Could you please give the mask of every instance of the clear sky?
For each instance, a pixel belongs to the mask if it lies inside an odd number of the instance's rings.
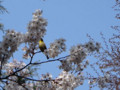
[[[40,0],[2,0],[4,1],[3,4],[5,6],[9,12],[9,14],[5,14],[1,15],[1,22],[5,25],[5,29],[14,29],[19,32],[25,33],[27,30],[27,28],[26,28],[29,21],[31,21],[32,17],[32,13],[37,9],[39,9],[43,10],[43,17],[47,19],[48,21],[47,32],[44,38],[46,44],[48,48],[50,46],[48,45],[56,39],[61,38],[61,37],[66,39],[67,51],[59,56],[64,56],[69,54],[69,50],[71,46],[81,43],[87,42],[88,40],[88,38],[86,36],[87,33],[93,37],[96,41],[101,41],[101,37],[100,37],[99,33],[102,32],[104,33],[106,37],[110,36],[113,32],[111,28],[109,27],[112,25],[118,25],[118,22],[120,22],[113,17],[115,17],[115,13],[112,7],[115,3],[115,0],[48,0],[44,1]],[[55,77],[61,72],[56,68],[59,63],[54,62],[56,63],[50,64],[45,64],[40,67],[40,74],[44,73],[49,72]],[[88,90],[87,84],[85,84],[85,85],[76,89],[77,90],[81,89]],[[17,59],[18,59],[21,54],[22,53],[18,53],[13,56]],[[38,58],[43,57],[44,57],[44,55],[42,55]],[[20,48],[21,49],[22,45]]]

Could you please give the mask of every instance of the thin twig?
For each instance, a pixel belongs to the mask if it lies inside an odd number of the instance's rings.
[[[47,61],[49,60],[37,63],[32,63],[32,65],[42,64],[45,63],[57,61],[64,61],[60,59],[62,59],[70,56],[72,55],[66,55],[68,56],[61,57],[57,59],[51,60]]]

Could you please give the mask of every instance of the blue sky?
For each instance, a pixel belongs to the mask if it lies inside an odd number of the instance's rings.
[[[44,38],[46,44],[48,48],[50,46],[48,45],[56,39],[61,38],[61,37],[66,39],[67,51],[59,56],[64,56],[69,54],[69,50],[71,46],[81,43],[84,43],[88,41],[88,39],[86,36],[87,33],[93,37],[96,41],[101,41],[101,38],[99,33],[102,32],[104,33],[106,37],[108,37],[112,35],[113,31],[110,27],[112,25],[118,25],[119,21],[114,18],[115,17],[115,13],[112,7],[115,3],[115,0],[48,0],[44,1],[40,0],[4,0],[3,4],[7,9],[9,12],[9,14],[5,14],[1,15],[1,22],[5,25],[5,29],[15,29],[16,31],[24,33],[27,32],[27,28],[26,28],[29,21],[31,21],[32,17],[32,13],[37,9],[39,9],[43,10],[43,17],[47,19],[48,21],[47,32]],[[45,64],[40,67],[40,74],[42,73],[51,72],[55,78],[59,73],[60,72],[57,68],[57,66],[60,64],[55,62],[56,63],[50,64]],[[81,88],[85,89],[83,90],[88,90],[88,85],[84,85],[83,87],[80,87],[75,90],[79,90]],[[13,56],[17,59],[19,55],[19,59],[20,59],[21,53],[15,52],[17,53]],[[40,57],[44,57],[44,55],[40,55]],[[23,47],[21,46],[19,50]],[[38,58],[38,57],[39,56],[35,57]]]

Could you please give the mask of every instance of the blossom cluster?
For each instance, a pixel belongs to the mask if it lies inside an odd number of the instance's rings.
[[[20,85],[14,81],[9,81],[9,82],[4,88],[4,90],[27,90],[24,88],[25,87]]]
[[[87,51],[91,52],[95,51],[99,52],[99,50],[101,47],[100,43],[96,42],[94,45],[94,42],[90,41],[88,42],[84,45],[83,45],[87,50]]]
[[[84,80],[83,75],[81,74],[79,74],[75,76],[72,74],[65,71],[61,71],[63,72],[61,73],[60,74],[56,79],[53,79],[51,74],[48,73],[44,75],[43,74],[40,80],[45,80],[43,81],[33,82],[29,82],[24,84],[24,87],[16,83],[11,81],[11,83],[9,83],[6,87],[7,90],[15,90],[17,88],[19,90],[27,90],[25,89],[32,90],[73,90],[78,86],[83,84]]]
[[[3,35],[3,40],[4,41],[0,42],[0,60],[4,60],[1,62],[5,63],[17,49],[20,44],[23,43],[28,43],[29,48],[28,49],[26,52],[25,56],[27,56],[33,49],[34,48],[38,45],[38,40],[39,42],[40,38],[44,36],[46,32],[47,21],[42,16],[42,12],[41,10],[37,10],[35,11],[37,12],[33,13],[33,17],[32,21],[29,22],[28,27],[28,31],[24,34],[17,32],[13,30],[7,30],[4,36]]]
[[[46,33],[47,20],[42,17],[42,11],[40,10],[36,10],[34,14],[33,12],[33,17],[32,21],[30,21],[27,28],[28,28],[28,30],[26,34],[24,34],[24,42],[27,43],[28,43],[29,48],[27,49],[25,54],[23,56],[24,58],[28,58],[30,56],[28,54],[33,52],[33,49],[37,49],[37,47],[35,46],[37,46],[39,41]]]
[[[88,83],[90,84],[90,88],[93,88],[95,84],[98,85],[99,88],[103,89],[104,88],[108,88],[110,90],[116,87],[113,85],[116,85],[114,84],[118,82],[116,82],[117,78],[118,77],[112,76],[111,75],[107,73],[103,76],[104,77],[100,76],[97,78],[90,78]],[[119,80],[118,79],[118,81],[119,81]]]
[[[61,66],[60,64],[59,68],[64,70],[68,72],[69,71],[76,71],[74,72],[80,71],[80,72],[85,68],[83,67],[87,67],[85,66],[89,64],[87,60],[86,63],[82,64],[83,60],[86,58],[87,54],[87,52],[84,47],[81,46],[83,45],[76,45],[78,46],[73,46],[70,50],[70,56],[66,58],[66,59],[61,61]]]
[[[16,90],[18,88],[22,88],[22,85],[26,83],[24,82],[26,82],[24,78],[20,78],[23,76],[24,77],[29,77],[30,76],[30,72],[29,69],[26,68],[18,72],[14,75],[12,75],[12,74],[18,70],[24,67],[25,66],[27,65],[23,62],[22,61],[20,62],[16,60],[12,60],[14,61],[6,64],[5,64],[3,68],[6,72],[4,73],[7,77],[7,75],[11,75],[9,78],[8,77],[8,82],[5,86],[5,90]],[[21,90],[23,89],[18,89]]]
[[[23,41],[23,34],[20,33],[13,30],[7,30],[5,36],[3,36],[3,40],[4,41],[0,42],[0,61],[1,59],[4,64],[7,60],[8,59],[12,56],[12,54],[16,51],[18,47]]]
[[[49,55],[49,57],[54,58],[57,56],[59,55],[57,54],[59,54],[66,50],[65,39],[61,38],[54,41],[54,42],[50,44],[50,47],[47,51]]]
[[[3,67],[4,70],[6,70],[6,75],[9,75],[18,70],[24,67],[25,66],[27,65],[23,62],[21,60],[20,62],[16,60],[13,60],[13,62],[6,63]],[[29,70],[26,68],[18,72],[19,74],[17,75],[24,76],[29,76]]]
[[[73,90],[78,86],[83,84],[84,80],[84,78],[82,74],[80,74],[80,73],[75,76],[71,73],[65,71],[61,71],[63,72],[57,77],[55,81],[57,84],[57,88],[54,90]]]
[[[34,82],[34,83],[26,83],[26,86],[29,90],[57,90],[54,88],[54,85],[53,85],[53,79],[51,74],[47,73],[47,74],[42,74],[42,77],[39,80],[42,80],[37,82]],[[42,81],[43,80],[43,81]]]
[[[30,42],[34,44],[37,44],[41,37],[43,37],[45,35],[46,31],[47,22],[46,19],[45,20],[42,16],[42,11],[40,10],[36,10],[34,14],[33,12],[33,17],[32,21],[29,22],[28,27],[28,31],[25,35],[26,39],[25,37],[25,42]]]
[[[89,53],[93,53],[91,52],[96,51],[98,52],[100,48],[100,44],[96,42],[94,45],[94,43],[90,41],[91,42],[89,42],[85,44],[84,45],[80,44],[76,46],[71,47],[70,52],[70,56],[66,58],[66,59],[61,61],[61,66],[60,64],[59,68],[64,70],[67,71],[72,71],[79,72],[83,71],[84,67],[85,69],[86,67],[89,63],[88,60],[86,61],[83,60],[85,60],[85,59]],[[83,64],[83,62],[83,61],[85,62]]]

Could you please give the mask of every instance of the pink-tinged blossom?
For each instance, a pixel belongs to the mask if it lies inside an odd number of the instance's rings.
[[[69,71],[81,72],[84,68],[85,68],[87,67],[83,67],[88,65],[88,63],[83,63],[83,62],[87,55],[87,52],[85,48],[81,45],[78,45],[76,46],[71,47],[70,52],[70,56],[65,59],[66,60],[61,61],[61,65],[59,67],[60,69],[64,69],[63,70],[68,72]]]
[[[27,27],[28,30],[27,31],[25,35],[24,33],[24,41],[28,46],[26,49],[26,52],[23,56],[23,58],[28,59],[29,58],[29,54],[32,53],[32,55],[35,48],[37,51],[38,47],[38,43],[41,38],[44,37],[44,36],[46,33],[47,20],[42,17],[42,11],[40,10],[36,10],[34,14],[33,12],[33,17],[31,21],[29,23]],[[25,49],[26,48],[23,49],[24,51]]]
[[[19,69],[23,68],[26,64],[23,62],[22,61],[20,62],[16,60],[13,60],[13,62],[8,63],[4,65],[4,69],[6,70],[6,75],[12,74],[13,72],[18,70]],[[24,69],[19,72],[18,71],[19,75],[24,76],[25,75],[29,75],[29,70],[26,68]]]
[[[27,42],[37,44],[40,39],[41,38],[45,35],[46,31],[47,22],[46,19],[45,20],[42,16],[42,11],[40,10],[36,10],[34,14],[33,12],[33,17],[32,21],[29,22],[28,26],[28,30],[26,34],[25,35],[25,42]]]
[[[7,30],[5,34],[5,36],[3,36],[3,40],[0,44],[0,60],[3,60],[2,63],[5,63],[13,54],[17,49],[19,45],[23,42],[23,34],[20,33],[13,30]]]
[[[60,54],[67,49],[66,48],[65,42],[66,40],[62,38],[59,39],[55,40],[54,42],[50,44],[50,48],[48,50],[49,57],[54,58]]]

